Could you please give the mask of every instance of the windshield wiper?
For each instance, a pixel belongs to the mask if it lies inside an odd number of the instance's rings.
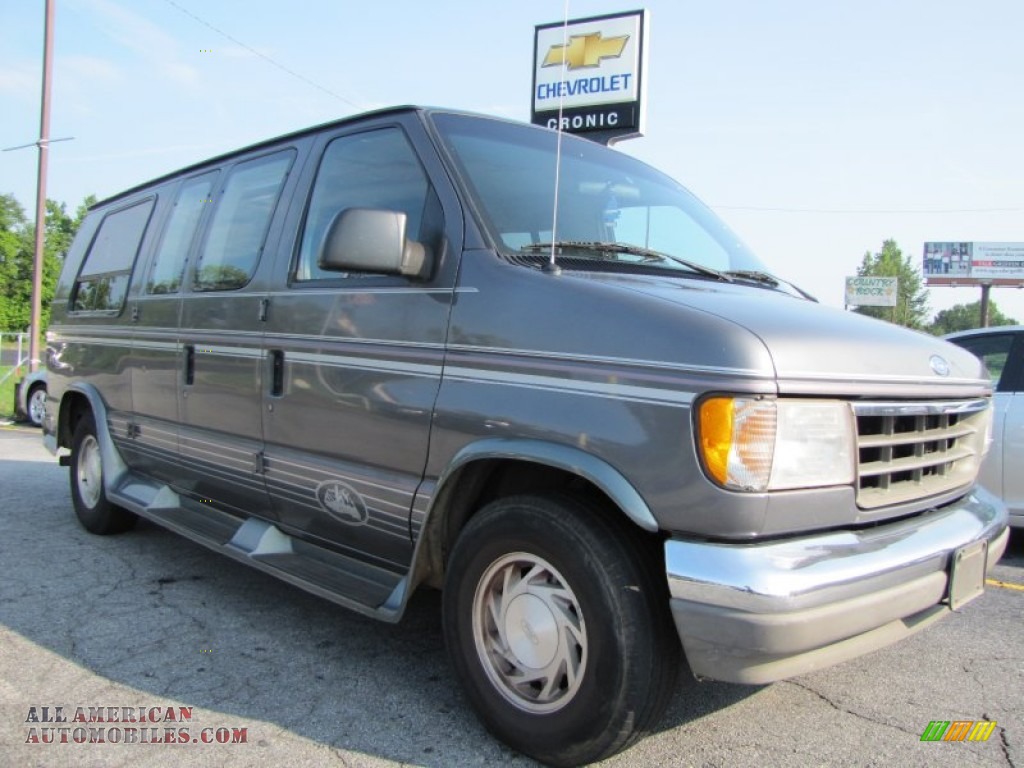
[[[647,261],[670,261],[681,265],[696,273],[726,282],[735,282],[728,274],[693,261],[640,246],[624,243],[597,241],[558,241],[553,243],[534,243],[523,246],[521,250],[531,252],[540,252],[547,251],[553,248],[587,250],[599,253],[621,253],[643,257]]]
[[[776,288],[780,285],[784,285],[790,288],[804,298],[811,301],[818,303],[816,298],[791,282],[765,272],[752,270],[732,270],[724,273],[732,277],[760,283]]]

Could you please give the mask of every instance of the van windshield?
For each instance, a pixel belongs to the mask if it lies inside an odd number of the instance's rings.
[[[764,273],[765,267],[715,214],[672,178],[637,160],[593,142],[568,135],[563,136],[556,233],[552,234],[557,133],[530,126],[462,115],[434,113],[433,118],[466,183],[476,197],[485,225],[502,251],[518,254],[543,252],[543,245],[556,240],[565,256],[678,271],[707,277],[712,271]],[[628,246],[618,250],[608,244]]]

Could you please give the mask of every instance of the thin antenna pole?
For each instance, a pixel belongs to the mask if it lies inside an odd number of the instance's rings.
[[[548,265],[548,271],[558,272],[556,261],[556,252],[558,213],[558,206],[560,183],[561,150],[563,134],[562,125],[564,98],[564,89],[559,88],[558,129],[556,148],[556,163],[554,187],[553,217],[551,239],[551,248]],[[569,0],[565,0],[563,15],[563,35],[562,42],[563,62],[564,67],[567,50],[567,33],[569,9]]]
[[[37,370],[40,360],[39,339],[41,328],[42,281],[44,268],[44,241],[46,217],[46,183],[49,139],[50,101],[53,43],[54,0],[46,0],[45,17],[43,80],[42,88],[37,188],[34,265],[29,346],[29,371],[33,372]]]

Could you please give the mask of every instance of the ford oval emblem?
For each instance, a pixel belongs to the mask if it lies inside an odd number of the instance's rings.
[[[367,522],[368,514],[364,500],[350,485],[337,481],[329,480],[320,484],[317,489],[317,498],[322,508],[332,517],[340,522],[351,525],[362,525]]]
[[[948,362],[942,357],[938,355],[932,355],[929,361],[930,362],[930,366],[934,373],[944,377],[949,375],[950,371]]]

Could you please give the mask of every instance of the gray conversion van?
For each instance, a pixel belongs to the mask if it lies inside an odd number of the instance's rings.
[[[391,622],[399,620],[416,587],[443,587],[444,630],[455,674],[488,728],[511,746],[550,764],[572,765],[612,754],[655,726],[673,691],[680,652],[696,677],[760,684],[824,667],[895,642],[976,597],[1008,541],[1006,510],[974,482],[990,436],[991,385],[978,359],[949,343],[820,305],[770,272],[717,218],[678,183],[627,155],[582,139],[564,136],[554,224],[557,133],[531,126],[440,110],[396,108],[315,127],[194,165],[101,202],[90,210],[67,257],[51,314],[45,442],[69,467],[74,512],[88,531],[109,535],[144,518],[348,608]]]

